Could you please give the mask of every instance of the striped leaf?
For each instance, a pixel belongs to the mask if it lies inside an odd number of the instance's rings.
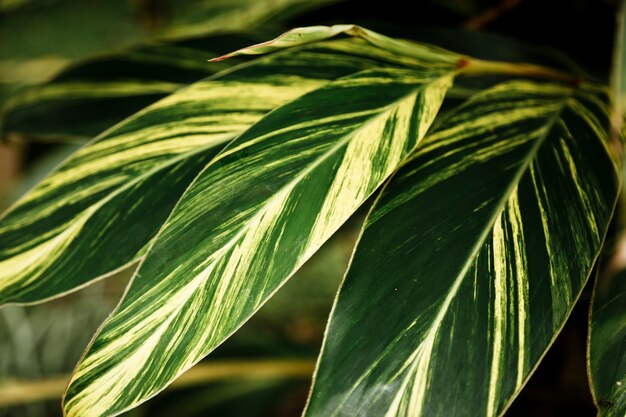
[[[235,53],[218,57],[212,61],[225,61],[219,64],[207,65],[206,60],[251,43],[259,39],[248,35],[226,34],[179,40],[174,42],[131,48],[120,53],[89,59],[71,66],[46,83],[35,86],[15,95],[4,105],[0,127],[3,133],[10,132],[41,136],[83,139],[97,134],[135,112],[182,87],[232,65],[232,56],[255,55],[326,39],[342,34],[360,38],[373,45],[397,54],[395,59],[399,65],[419,65],[424,61],[448,64],[458,61],[459,55],[436,48],[419,44],[395,40],[353,25],[341,25],[330,27],[320,26],[296,29],[264,45],[269,46],[245,48]],[[291,2],[296,4],[302,0],[282,0],[275,8]]]
[[[356,25],[336,25],[332,26],[312,26],[293,29],[272,40],[238,50],[220,57],[214,58],[210,61],[221,61],[228,58],[239,56],[264,54],[283,49],[320,41],[343,35],[361,39],[371,44],[404,57],[408,62],[412,59],[421,62],[428,61],[432,65],[439,63],[450,65],[456,64],[461,56],[449,51],[429,45],[391,38],[369,30]]]
[[[162,29],[146,34],[137,33],[124,40],[124,51],[79,60],[53,77],[50,81],[28,88],[10,98],[4,107],[0,124],[2,131],[64,139],[85,140],[98,134],[128,116],[180,88],[237,63],[229,61],[220,65],[206,65],[208,59],[259,41],[259,37],[241,34],[256,28],[267,30],[305,12],[338,1],[331,0],[164,0],[170,13],[152,18],[164,20]],[[84,8],[84,2],[74,0],[58,5],[44,5],[42,9],[8,22],[13,30],[2,31],[13,42],[4,42],[8,46],[24,44],[23,39],[30,39],[32,45],[54,45],[59,55],[77,58],[58,42],[32,42],[32,29],[44,21],[46,28],[41,33],[57,38],[65,38],[67,20],[74,27],[89,26],[84,20],[100,14],[115,9],[114,21],[132,20],[134,25],[138,16],[131,12],[127,0],[106,1],[98,0]],[[33,66],[34,60],[0,60],[0,78],[15,78],[16,65]],[[110,51],[111,45],[102,37],[95,37],[92,46],[98,51]],[[102,19],[96,18],[92,23],[99,27]],[[104,33],[111,32],[106,27],[99,30]]]
[[[238,62],[227,61],[220,65],[207,65],[206,60],[211,57],[250,43],[257,37],[234,35],[216,35],[176,42],[137,47],[113,54],[82,61],[65,69],[48,82],[34,86],[12,96],[3,108],[1,125],[3,132],[22,133],[34,135],[80,138],[93,137],[126,117],[189,84],[200,80]]]
[[[25,196],[0,221],[0,303],[32,303],[69,291],[137,260],[158,230],[189,183],[223,146],[269,111],[335,79],[368,68],[390,65],[389,54],[362,42],[339,40],[297,51],[269,56],[218,77],[197,83],[161,101],[134,117],[107,132],[80,150]]]
[[[188,189],[164,226],[133,280],[124,299],[103,326],[75,371],[65,397],[64,406],[67,417],[114,416],[150,398],[211,351],[240,326],[271,296],[374,191],[420,141],[436,115],[457,67],[453,65],[446,69],[373,69],[342,78],[289,103],[272,112],[231,143],[205,168]]]
[[[617,196],[617,165],[608,145],[607,129],[609,118],[603,95],[593,89],[518,81],[506,83],[480,94],[450,115],[387,185],[370,213],[332,314],[305,417],[366,416],[499,416],[507,408],[563,325],[589,275],[605,235]]]
[[[595,284],[590,323],[590,333],[588,349],[590,383],[594,399],[601,417],[623,417],[626,413],[626,308],[626,270],[622,270],[614,274],[608,275],[599,274]]]

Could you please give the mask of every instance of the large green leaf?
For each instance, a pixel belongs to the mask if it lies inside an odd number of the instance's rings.
[[[39,301],[70,290],[137,260],[192,179],[224,145],[272,109],[325,84],[330,80],[368,68],[390,65],[394,56],[360,41],[346,39],[263,58],[219,77],[197,83],[157,103],[141,113],[107,132],[79,151],[30,192],[0,220],[0,303],[12,302],[25,303]]]
[[[182,41],[137,47],[113,54],[86,60],[68,67],[48,82],[34,86],[12,96],[4,105],[1,122],[3,131],[38,135],[72,137],[93,137],[123,119],[186,85],[200,80],[238,62],[234,61],[216,65],[207,64],[207,59],[250,43],[257,37],[230,34],[226,35],[215,35]]]
[[[5,132],[24,133],[31,135],[78,139],[85,136],[92,137],[127,116],[175,90],[233,64],[232,59],[225,61],[220,65],[207,65],[205,60],[258,41],[259,37],[232,33],[228,34],[212,35],[132,48],[117,53],[85,60],[72,65],[46,83],[34,86],[13,96],[4,109],[3,119],[0,124]],[[412,38],[459,48],[477,57],[513,61],[518,60],[558,65],[559,61],[553,58],[554,52],[546,53],[506,39],[490,37],[484,34],[413,28],[409,31],[399,30]],[[459,56],[438,52],[437,58],[455,59]],[[371,32],[363,30],[361,35],[371,40]],[[346,26],[346,32],[358,33],[352,26]],[[330,28],[316,28],[318,32]],[[475,87],[476,79],[472,79],[472,86]],[[398,41],[386,40],[391,44]]]
[[[622,417],[626,415],[626,272],[623,264],[624,242],[622,235],[621,244],[617,246],[612,264],[597,275],[595,283],[589,321],[589,339],[587,355],[589,379],[592,395],[601,417]],[[613,60],[612,83],[613,101],[612,105],[613,119],[613,138],[618,141],[623,138],[623,125],[626,100],[626,55],[624,51],[626,44],[626,2],[622,1],[618,17],[618,24],[616,28]],[[622,221],[624,220],[624,207],[621,211]],[[624,193],[624,183],[622,183],[622,197]]]
[[[451,65],[456,64],[461,56],[452,52],[429,45],[413,42],[406,40],[390,38],[357,25],[347,24],[345,25],[323,26],[312,26],[293,29],[272,40],[238,50],[220,57],[214,58],[210,61],[221,61],[225,59],[240,56],[265,54],[292,47],[319,41],[343,35],[365,40],[369,43],[392,53],[405,57],[405,61],[417,60],[422,62],[426,60],[433,65],[437,63]]]
[[[626,308],[626,270],[622,270],[614,274],[607,275],[599,274],[595,285],[592,306],[588,356],[589,360],[590,381],[595,402],[599,410],[599,416],[606,417],[623,417],[626,413]]]
[[[335,81],[273,111],[231,143],[200,174],[186,192],[161,231],[133,280],[123,301],[103,326],[76,370],[66,394],[64,407],[68,417],[114,416],[151,397],[212,350],[247,320],[338,228],[374,191],[420,141],[433,120],[457,70],[454,64],[446,68],[382,69],[367,70]]]
[[[126,117],[181,87],[214,73],[233,62],[221,65],[207,65],[207,59],[258,41],[258,37],[237,34],[261,28],[267,30],[309,10],[339,0],[164,0],[151,5],[144,1],[132,6],[128,0],[93,0],[88,4],[81,0],[62,0],[44,4],[3,19],[4,26],[0,26],[0,35],[5,41],[0,48],[0,80],[14,80],[18,74],[31,75],[33,68],[39,68],[45,82],[16,94],[5,106],[2,126],[4,131],[77,139],[76,136],[92,137]],[[48,81],[57,69],[40,58],[42,54],[68,59],[81,59]],[[152,30],[140,27],[140,23],[152,20],[159,24]],[[79,32],[90,36],[67,36]],[[65,30],[69,23],[73,31]],[[114,17],[103,20],[102,15]],[[33,38],[34,33],[43,39]]]
[[[425,139],[422,147],[388,184],[370,214],[332,314],[307,410],[306,417],[361,416],[501,416],[560,330],[589,275],[605,235],[617,196],[617,165],[609,150],[607,129],[609,118],[603,95],[593,89],[518,81],[502,84],[475,97],[438,125],[442,128]]]
[[[74,59],[78,59],[117,50],[151,40],[169,40],[216,34],[265,29],[272,25],[284,25],[286,20],[310,10],[340,0],[162,0],[155,2],[120,0],[45,0],[32,1],[33,5],[1,15],[0,38],[4,39],[0,47],[0,60],[8,59],[35,58],[47,55],[55,55]]]

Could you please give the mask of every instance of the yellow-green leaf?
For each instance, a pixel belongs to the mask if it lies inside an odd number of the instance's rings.
[[[0,124],[4,134],[11,133],[64,138],[91,138],[143,108],[187,85],[201,80],[241,61],[236,60],[214,65],[207,65],[206,59],[247,44],[258,38],[246,35],[224,34],[130,48],[117,53],[94,57],[70,65],[47,82],[27,88],[11,96],[3,106]]]
[[[609,117],[605,94],[592,88],[518,81],[502,84],[476,96],[438,124],[438,130],[427,137],[418,152],[392,177],[369,215],[331,317],[305,417],[370,416],[377,417],[460,416],[502,416],[564,324],[588,277],[602,245],[616,202],[619,169],[608,140]]]
[[[344,77],[287,104],[269,114],[228,145],[202,172],[191,185],[160,232],[119,307],[105,323],[76,370],[66,394],[64,406],[67,417],[101,417],[117,415],[155,395],[179,375],[210,352],[249,318],[322,244],[376,189],[419,143],[436,115],[457,68],[453,64],[446,69],[374,69]]]
[[[356,25],[349,24],[345,25],[323,26],[314,26],[297,28],[287,32],[273,40],[247,47],[223,56],[211,59],[214,61],[219,61],[236,56],[265,54],[284,49],[312,43],[342,35],[358,38],[378,47],[402,57],[408,62],[421,62],[428,61],[431,66],[437,63],[448,65],[456,64],[462,56],[446,50],[425,44],[391,38],[385,36]]]
[[[336,78],[368,68],[390,65],[388,53],[355,40],[337,40],[299,50],[265,57],[235,70],[195,84],[159,102],[105,133],[73,155],[10,209],[0,221],[0,302],[30,303],[46,299],[76,288],[137,260],[158,230],[185,189],[197,174],[223,146],[272,109],[323,85]]]

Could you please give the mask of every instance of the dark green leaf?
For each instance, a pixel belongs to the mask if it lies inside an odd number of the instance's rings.
[[[362,204],[420,142],[434,118],[457,70],[454,64],[447,68],[377,69],[364,71],[337,80],[273,111],[232,142],[203,171],[190,186],[159,234],[131,284],[122,303],[104,325],[76,370],[65,397],[66,416],[113,416],[142,402],[164,389],[175,378],[214,349],[246,321]]]
[[[339,40],[310,48],[266,57],[215,78],[197,83],[159,102],[102,135],[72,156],[17,203],[0,221],[0,303],[12,302],[27,303],[43,300],[76,288],[137,260],[192,179],[223,146],[271,110],[337,78],[369,67],[387,65],[387,54],[362,42]]]
[[[626,269],[619,272],[607,275],[599,274],[594,289],[590,325],[589,350],[589,367],[592,391],[599,410],[599,415],[603,417],[623,417],[626,413]]]
[[[501,416],[564,324],[587,279],[602,244],[617,196],[617,165],[608,145],[608,113],[604,95],[592,89],[517,81],[500,85],[475,97],[440,124],[440,130],[426,138],[423,146],[391,180],[370,214],[331,317],[306,415],[310,417],[357,416]]]

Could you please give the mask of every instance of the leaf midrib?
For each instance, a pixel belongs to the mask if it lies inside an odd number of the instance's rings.
[[[466,261],[454,282],[452,289],[440,309],[435,321],[436,327],[429,329],[429,332],[438,330],[440,325],[448,311],[453,298],[455,298],[462,283],[466,277],[473,263],[486,242],[499,216],[501,216],[507,205],[510,198],[514,191],[518,186],[522,178],[527,172],[531,164],[535,159],[541,147],[545,144],[562,113],[567,106],[568,96],[563,99],[562,104],[548,120],[544,133],[531,148],[509,184],[509,185],[496,205],[491,216],[485,226],[475,245],[471,250],[470,255]]]

